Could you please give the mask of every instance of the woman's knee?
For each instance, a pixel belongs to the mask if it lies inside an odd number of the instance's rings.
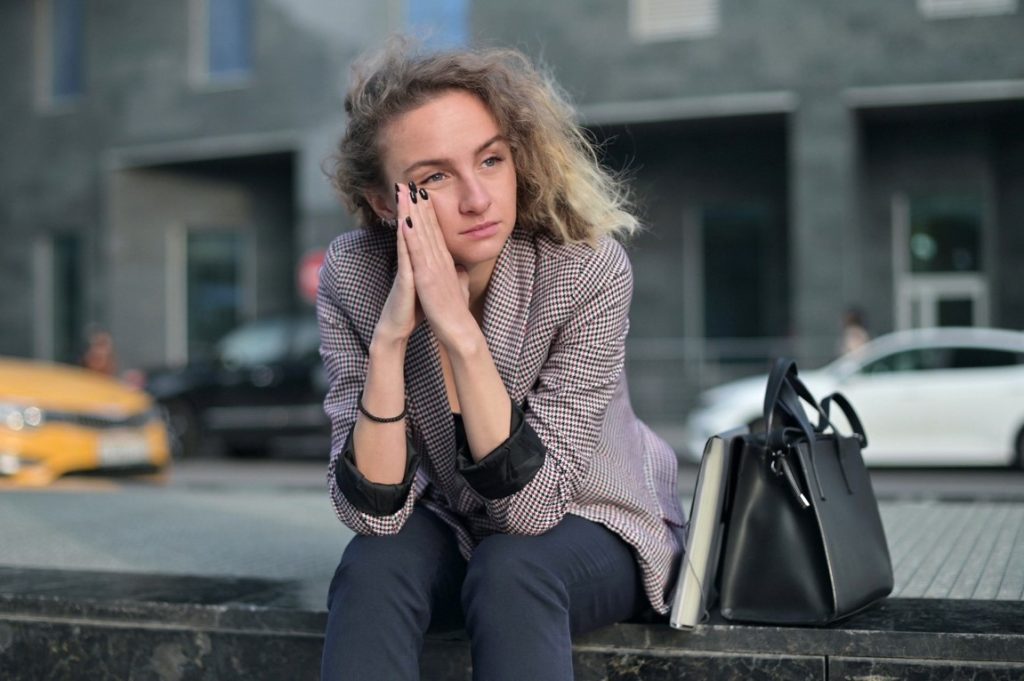
[[[413,515],[401,533],[390,536],[357,536],[352,539],[344,552],[331,584],[328,597],[328,609],[340,593],[347,601],[362,600],[384,603],[391,601],[408,604],[425,604],[432,592],[453,578],[459,578],[463,563],[449,529],[425,511]]]
[[[350,603],[355,599],[382,598],[398,592],[403,581],[407,581],[408,576],[402,574],[401,566],[414,558],[399,547],[388,546],[387,537],[355,537],[346,548],[333,576],[328,595],[328,610],[340,596]]]
[[[487,538],[478,545],[469,562],[462,590],[462,603],[467,616],[476,611],[490,611],[510,613],[517,609],[530,610],[539,606],[547,609],[568,610],[568,589],[555,572],[551,570],[531,544],[536,542],[534,537],[498,534]]]

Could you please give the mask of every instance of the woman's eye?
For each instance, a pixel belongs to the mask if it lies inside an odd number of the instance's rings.
[[[503,159],[499,156],[492,156],[484,160],[483,165],[487,167],[492,167],[500,163]]]
[[[426,178],[417,184],[424,184],[434,182],[438,182],[444,179],[444,174],[440,172],[431,175]]]

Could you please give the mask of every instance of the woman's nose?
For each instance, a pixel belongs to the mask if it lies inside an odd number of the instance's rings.
[[[462,192],[460,199],[460,211],[464,213],[473,214],[483,214],[491,204],[491,198],[486,186],[478,178],[472,177],[463,183]]]

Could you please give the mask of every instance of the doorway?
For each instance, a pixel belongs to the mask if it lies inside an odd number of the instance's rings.
[[[903,329],[942,326],[985,326],[990,324],[990,293],[985,261],[986,221],[985,201],[980,194],[896,194],[892,200],[894,269],[895,277],[896,328]]]

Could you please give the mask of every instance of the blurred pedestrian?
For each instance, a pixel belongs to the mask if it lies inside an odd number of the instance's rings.
[[[680,555],[683,517],[676,489],[676,455],[632,412],[623,364],[633,275],[625,250],[613,237],[631,234],[638,222],[626,209],[623,187],[604,170],[557,88],[515,50],[486,50],[424,55],[396,42],[355,69],[345,104],[349,122],[336,159],[335,184],[365,226],[333,241],[322,270],[318,299],[323,358],[332,385],[324,406],[334,426],[329,481],[336,513],[357,535],[347,546],[330,587],[322,679],[417,679],[426,629],[464,626],[471,641],[474,680],[572,680],[571,635],[629,618],[650,607],[667,614],[667,591]]]
[[[81,365],[88,369],[112,376],[117,373],[117,365],[113,337],[106,329],[98,326],[91,326],[87,332],[87,344],[80,361]]]
[[[864,345],[870,340],[870,336],[866,328],[863,311],[858,307],[852,306],[846,309],[842,316],[842,328],[839,346],[839,355],[855,351]]]

